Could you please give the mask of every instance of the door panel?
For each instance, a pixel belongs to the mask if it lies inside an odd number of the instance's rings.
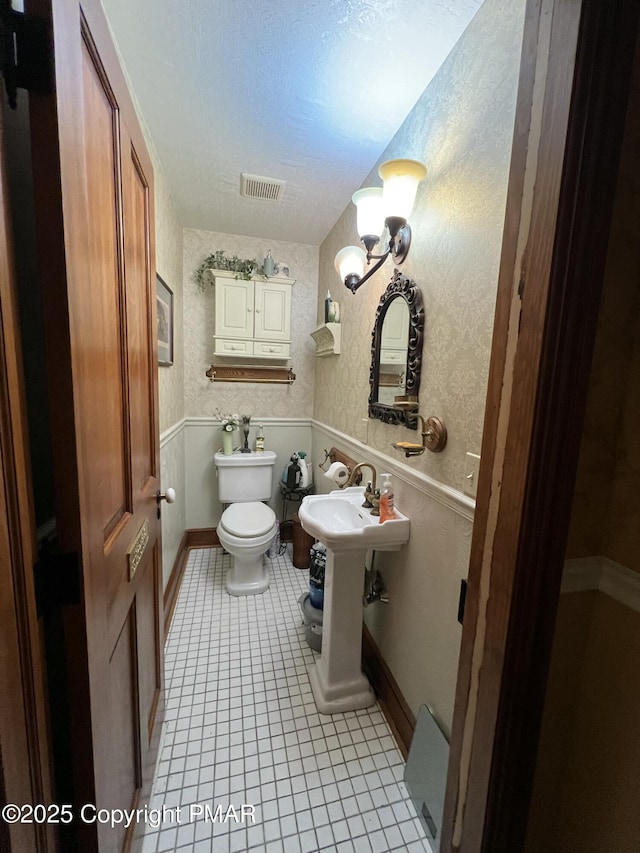
[[[160,628],[156,603],[160,589],[159,554],[156,546],[144,572],[141,585],[136,597],[136,616],[137,646],[140,660],[146,663],[138,675],[139,702],[140,712],[140,732],[143,748],[148,747],[152,738],[155,712],[161,687],[161,673],[162,659],[158,652],[160,648],[157,639]]]
[[[76,281],[71,307],[75,347],[75,366],[79,371],[76,387],[80,395],[77,401],[77,416],[82,426],[80,451],[86,466],[91,466],[92,474],[86,481],[88,492],[86,499],[93,515],[103,526],[105,546],[111,548],[110,538],[123,518],[131,512],[131,499],[126,477],[125,404],[123,382],[122,340],[124,335],[121,296],[122,286],[119,258],[119,207],[116,158],[119,146],[117,108],[97,67],[98,59],[84,44],[82,49],[83,73],[84,157],[86,168],[88,213],[86,251],[90,260],[84,281]]]
[[[155,468],[156,452],[156,440],[148,414],[153,408],[152,390],[154,378],[150,370],[155,371],[155,365],[150,363],[146,353],[152,350],[152,332],[150,321],[148,283],[151,279],[147,237],[149,230],[149,207],[148,184],[133,147],[124,147],[126,155],[123,162],[123,181],[126,185],[125,192],[125,264],[127,279],[126,306],[128,334],[129,395],[130,405],[132,485],[134,491],[142,492],[149,480],[158,475]]]
[[[66,722],[71,749],[76,806],[94,800],[98,808],[132,808],[148,795],[158,717],[162,708],[163,665],[160,615],[162,611],[160,528],[156,505],[159,465],[152,166],[98,0],[30,0],[41,14],[52,15],[56,69],[56,99],[36,99],[31,113],[35,159],[58,157],[55,170],[37,171],[36,191],[49,197],[40,224],[43,243],[57,262],[54,276],[42,271],[44,298],[58,309],[47,314],[49,392],[60,408],[73,411],[72,430],[54,418],[52,441],[56,458],[70,462],[56,466],[57,519],[61,540],[80,554],[82,600],[79,607],[66,609],[65,617],[76,643],[66,643],[66,678],[76,699],[72,713],[85,730],[85,745],[71,720]],[[127,847],[126,835],[100,825],[77,828],[86,835],[77,843],[81,850],[117,851]],[[60,205],[61,217],[51,220],[51,197]],[[77,648],[77,637],[85,637],[85,646]]]
[[[111,740],[113,751],[111,759],[112,788],[110,802],[112,808],[122,807],[122,792],[129,792],[127,807],[135,806],[135,794],[140,784],[140,771],[138,757],[138,719],[135,695],[136,646],[135,641],[135,608],[132,608],[123,627],[112,654],[109,664],[110,686],[110,694],[121,699],[114,708],[111,721],[112,725]],[[121,826],[114,829],[113,849],[122,849],[126,830]]]

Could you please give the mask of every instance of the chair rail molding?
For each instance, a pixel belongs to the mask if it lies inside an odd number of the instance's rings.
[[[312,426],[312,419],[308,417],[295,418],[271,417],[263,417],[251,414],[252,424],[262,423],[263,425],[276,426]],[[208,425],[217,426],[220,420],[214,416],[186,416],[184,419],[185,426],[204,426]]]
[[[561,593],[566,593],[596,590],[637,612],[640,612],[640,573],[626,567],[601,555],[583,558],[572,558],[565,561],[561,587]]]
[[[174,438],[184,429],[187,420],[186,418],[182,418],[160,434],[160,446],[161,448],[170,442]]]
[[[453,510],[460,516],[473,522],[475,510],[475,501],[456,489],[441,483],[370,446],[334,428],[314,419],[312,423],[313,429],[327,436],[327,440],[357,459],[365,459],[373,464],[426,495]]]

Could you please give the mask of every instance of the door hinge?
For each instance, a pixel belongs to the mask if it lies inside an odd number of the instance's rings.
[[[34,579],[37,614],[39,618],[49,607],[61,607],[79,603],[81,599],[80,588],[80,565],[77,551],[68,553],[44,553],[34,568]]]
[[[3,77],[9,104],[12,109],[17,109],[17,89],[21,88],[39,94],[50,94],[52,90],[52,55],[49,23],[44,19],[13,10],[11,0],[0,0],[0,73]]]

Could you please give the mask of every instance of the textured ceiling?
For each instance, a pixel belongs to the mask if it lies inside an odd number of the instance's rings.
[[[166,175],[183,226],[194,228],[319,245],[441,64],[479,6],[482,0],[246,0],[102,0],[136,97]],[[287,181],[282,201],[268,202],[239,196],[241,171]]]

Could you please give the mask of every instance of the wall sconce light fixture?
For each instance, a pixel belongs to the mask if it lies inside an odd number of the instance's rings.
[[[336,255],[335,266],[346,287],[353,293],[375,273],[390,255],[396,264],[401,264],[407,256],[411,241],[411,231],[408,220],[412,212],[418,185],[426,175],[426,167],[419,161],[408,159],[398,159],[385,162],[379,168],[379,174],[383,181],[383,188],[364,188],[353,194],[352,199],[357,209],[357,228],[361,243],[366,247],[366,253],[358,246],[346,246]],[[382,254],[373,254],[374,247],[380,242],[385,226],[388,230],[389,237],[386,249]],[[377,260],[376,264],[365,274],[365,265],[369,265],[372,260]]]

